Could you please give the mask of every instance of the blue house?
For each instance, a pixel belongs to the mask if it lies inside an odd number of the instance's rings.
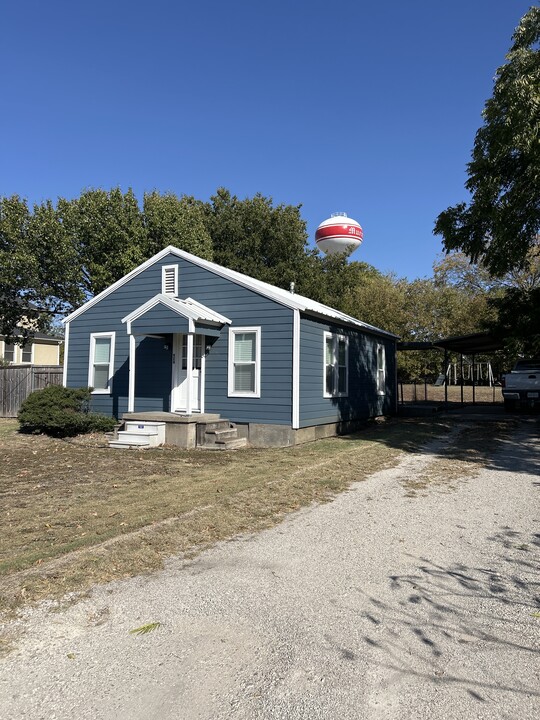
[[[207,443],[209,433],[222,433],[226,440],[238,435],[256,446],[289,445],[350,430],[367,418],[396,412],[396,336],[312,300],[252,278],[169,246],[83,305],[64,320],[66,329],[64,383],[68,387],[92,386],[92,409],[130,422],[127,430],[155,432],[148,423],[167,424],[167,441],[186,446]]]

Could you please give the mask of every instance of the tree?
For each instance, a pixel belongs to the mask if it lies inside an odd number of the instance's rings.
[[[78,198],[71,200],[59,199],[57,209],[59,221],[69,237],[78,258],[81,288],[88,297],[100,292],[147,259],[146,252],[146,230],[136,198],[131,188],[125,193],[118,187],[108,191],[100,189],[90,189],[83,192]]]
[[[144,222],[147,234],[146,243],[147,247],[146,252],[147,257],[152,256],[167,246],[172,245],[203,258],[211,260],[213,255],[212,240],[205,224],[205,215],[203,203],[190,196],[179,197],[171,193],[162,194],[155,191],[144,194],[143,207]]]
[[[461,250],[474,262],[481,261],[492,275],[502,275],[523,266],[531,249],[538,247],[540,224],[540,7],[532,7],[523,17],[513,36],[513,43],[507,56],[507,62],[497,70],[492,97],[487,101],[483,112],[484,124],[476,134],[471,162],[467,166],[468,178],[466,185],[472,196],[469,204],[463,203],[450,207],[439,215],[433,232],[442,235],[446,251]]]
[[[67,234],[58,220],[55,210],[50,202],[34,206],[34,213],[30,213],[26,200],[15,196],[0,198],[0,332],[10,341],[16,333],[23,341],[37,330],[45,331],[50,327],[51,319],[55,314],[66,312],[81,301],[83,296],[80,288],[78,259]]]
[[[300,283],[308,256],[306,223],[300,216],[300,206],[282,205],[274,206],[272,198],[267,198],[258,193],[253,198],[239,199],[224,188],[219,188],[205,206],[205,223],[213,243],[214,261],[229,268],[281,287],[288,289],[291,282]]]

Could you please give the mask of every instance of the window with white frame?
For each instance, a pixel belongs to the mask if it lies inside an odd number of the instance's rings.
[[[31,363],[32,361],[32,343],[30,342],[25,345],[25,346],[21,348],[21,362],[24,363]]]
[[[91,334],[90,341],[90,349],[89,376],[88,385],[93,388],[93,393],[100,394],[110,394],[111,390],[111,384],[114,368],[114,356],[115,332],[111,333],[97,333]]]
[[[377,344],[377,393],[383,395],[386,391],[386,381],[385,352],[385,347],[381,344]]]
[[[162,266],[162,294],[177,297],[178,295],[178,265]]]
[[[228,396],[260,397],[261,349],[261,327],[244,327],[242,328],[229,328],[228,381]]]
[[[348,395],[348,337],[343,335],[333,334],[325,331],[324,336],[324,397],[342,397]]]
[[[4,345],[4,354],[3,356],[5,361],[13,363],[15,360],[15,345],[6,343]]]

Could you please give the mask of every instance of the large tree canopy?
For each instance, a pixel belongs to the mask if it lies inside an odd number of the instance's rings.
[[[47,201],[30,209],[19,197],[0,198],[0,332],[6,335],[22,329],[16,325],[24,316],[38,320],[33,329],[46,329],[52,315],[64,315],[130,271],[138,264],[170,244],[288,290],[292,281],[297,292],[411,340],[431,340],[449,335],[475,331],[494,314],[486,299],[509,280],[493,281],[481,266],[473,266],[465,255],[452,253],[436,265],[433,279],[409,281],[381,273],[367,263],[349,260],[343,255],[325,257],[309,247],[305,223],[298,206],[274,205],[272,199],[258,194],[251,198],[240,199],[221,187],[207,203],[191,197],[153,191],[144,195],[142,207],[131,190],[85,190],[78,198]],[[400,360],[404,376],[417,377],[438,372],[439,355],[408,354]],[[530,286],[539,279],[538,258],[532,258],[528,275],[521,274],[521,286],[513,282],[512,287]]]
[[[239,199],[224,188],[219,188],[208,204],[204,204],[206,226],[212,240],[214,259],[217,263],[267,282],[288,289],[291,282],[299,282],[303,274],[308,255],[306,223],[301,216],[299,206],[285,205],[274,205],[272,199],[258,194],[251,198]]]
[[[259,195],[241,200],[222,187],[207,203],[191,197],[153,191],[145,194],[141,208],[132,189],[108,189],[87,189],[74,199],[59,198],[55,206],[50,200],[30,210],[26,201],[16,196],[0,198],[0,333],[7,336],[20,332],[22,320],[31,316],[34,322],[26,331],[46,329],[52,316],[66,314],[119,279],[152,255],[171,244],[197,255],[288,289],[291,282],[308,284],[319,291],[327,285],[323,280],[326,266],[307,245],[306,225],[300,214],[300,206],[274,205],[272,199]]]
[[[47,329],[53,316],[65,313],[84,300],[84,293],[81,286],[78,254],[50,202],[34,206],[33,213],[29,210],[27,202],[17,196],[0,198],[0,334],[10,337],[14,332],[25,337],[34,331]]]
[[[484,123],[476,135],[466,185],[471,195],[471,202],[450,207],[439,215],[436,221],[434,232],[443,236],[444,247],[448,250],[461,250],[474,262],[481,261],[492,275],[500,275],[522,266],[526,261],[529,251],[538,245],[540,224],[540,7],[533,7],[523,17],[513,36],[513,43],[507,57],[507,62],[497,70],[492,97],[486,102],[483,114]]]

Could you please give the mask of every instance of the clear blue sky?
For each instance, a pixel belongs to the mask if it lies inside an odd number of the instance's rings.
[[[0,97],[0,195],[21,194],[31,202],[76,196],[86,187],[133,187],[138,196],[151,188],[206,199],[221,185],[243,198],[261,192],[280,203],[301,204],[312,241],[317,224],[334,211],[344,210],[364,226],[364,244],[352,257],[411,278],[430,275],[432,264],[442,245],[432,233],[435,216],[449,205],[465,198],[466,167],[485,100],[491,95],[495,70],[502,63],[519,19],[533,3],[529,0],[375,1],[349,0],[257,3],[253,0],[141,1],[0,0],[0,55],[2,74]]]

